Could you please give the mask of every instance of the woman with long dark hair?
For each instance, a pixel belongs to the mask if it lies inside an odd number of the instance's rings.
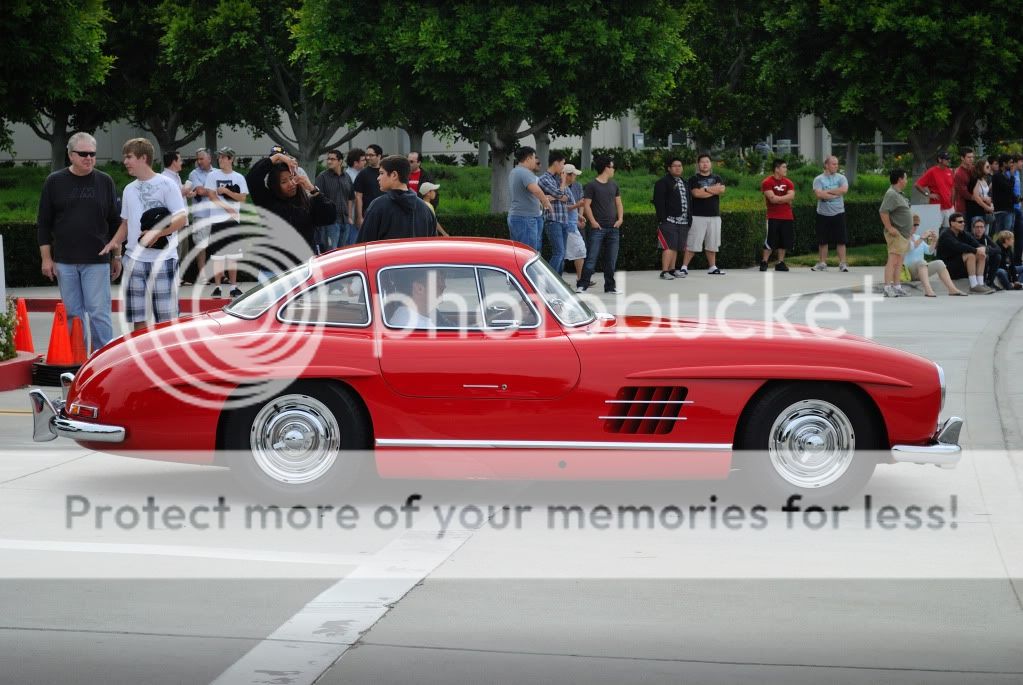
[[[270,211],[282,218],[296,230],[315,253],[316,249],[314,233],[316,227],[333,223],[336,219],[336,209],[333,203],[321,194],[305,174],[299,174],[296,160],[282,152],[277,152],[260,160],[253,165],[246,177],[254,205]]]

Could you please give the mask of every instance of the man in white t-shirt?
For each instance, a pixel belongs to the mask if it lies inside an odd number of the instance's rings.
[[[178,313],[177,290],[177,232],[186,224],[187,210],[180,188],[170,179],[151,169],[155,150],[151,142],[143,138],[135,138],[127,141],[122,148],[123,162],[128,174],[136,178],[123,190],[120,225],[112,240],[102,249],[101,254],[117,251],[127,237],[127,260],[124,266],[123,283],[126,319],[137,330],[146,327],[150,313],[157,323],[174,318]],[[143,222],[153,216],[156,211],[166,216],[149,227],[143,233]]]
[[[236,297],[243,293],[237,286],[237,261],[242,258],[239,236],[223,238],[223,234],[240,224],[240,206],[246,201],[248,190],[245,176],[233,170],[234,149],[224,146],[217,153],[219,168],[211,171],[207,176],[205,186],[208,196],[211,200],[210,216],[212,233],[210,247],[214,273],[214,284],[213,297],[221,297],[221,281],[226,267],[231,288],[230,297]]]

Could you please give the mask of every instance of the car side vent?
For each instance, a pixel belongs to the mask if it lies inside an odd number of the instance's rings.
[[[678,422],[686,420],[681,414],[682,406],[693,403],[686,400],[687,387],[660,386],[658,387],[625,387],[620,389],[615,399],[605,401],[605,413],[597,418],[605,421],[604,428],[606,432],[625,434],[668,434]]]

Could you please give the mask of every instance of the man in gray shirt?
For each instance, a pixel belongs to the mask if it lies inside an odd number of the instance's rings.
[[[577,283],[576,292],[583,292],[589,287],[590,279],[594,272],[598,258],[603,251],[604,273],[604,293],[621,294],[621,290],[617,288],[615,280],[616,263],[619,250],[620,232],[624,216],[623,206],[618,185],[612,180],[615,170],[614,163],[610,157],[602,155],[594,159],[594,167],[598,174],[596,178],[584,187],[584,204],[583,211],[590,227],[587,245],[587,255],[582,275]]]
[[[849,191],[849,185],[845,176],[838,172],[839,162],[834,155],[826,157],[823,167],[825,172],[815,178],[812,187],[817,198],[816,225],[816,235],[819,248],[819,262],[811,269],[815,271],[826,271],[829,242],[836,243],[840,271],[848,271],[846,260],[846,245],[847,241],[846,218],[844,210],[844,195]]]
[[[551,204],[538,184],[538,179],[535,172],[539,167],[539,161],[532,147],[524,146],[515,151],[516,166],[509,175],[510,203],[507,219],[511,239],[533,248],[539,252],[542,244],[543,224],[543,209],[551,210]]]

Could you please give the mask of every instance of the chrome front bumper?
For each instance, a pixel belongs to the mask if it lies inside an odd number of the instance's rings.
[[[40,390],[36,389],[28,391],[33,415],[33,440],[39,442],[51,441],[59,436],[82,441],[120,443],[125,439],[125,429],[119,426],[105,425],[70,419],[62,414],[66,398],[66,393],[73,379],[72,374],[63,374],[61,378],[63,399],[52,400]]]
[[[961,448],[958,443],[960,432],[964,422],[962,418],[953,416],[948,419],[939,427],[934,436],[932,444],[924,445],[894,445],[891,449],[893,462],[898,463],[934,464],[942,468],[954,468],[961,458]]]

